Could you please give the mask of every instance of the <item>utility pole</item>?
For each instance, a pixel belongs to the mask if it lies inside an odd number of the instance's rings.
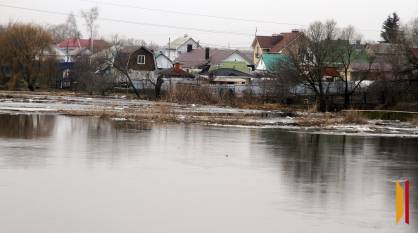
[[[168,49],[168,57],[171,61],[171,39],[169,36]]]

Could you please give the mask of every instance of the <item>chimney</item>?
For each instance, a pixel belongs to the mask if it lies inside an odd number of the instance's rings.
[[[210,56],[210,48],[208,47],[206,48],[205,49],[205,60],[209,60]]]
[[[290,32],[295,33],[299,33],[300,32],[299,29],[292,29],[292,31]]]
[[[278,34],[273,34],[272,37],[272,44],[274,45],[278,43],[283,37],[282,35]]]

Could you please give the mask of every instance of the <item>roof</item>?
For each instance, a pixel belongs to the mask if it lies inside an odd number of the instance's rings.
[[[326,67],[328,68],[324,68],[322,72],[322,74],[323,76],[338,77],[340,76],[340,74],[337,70],[336,68],[330,67]]]
[[[166,48],[176,49],[184,44],[191,39],[192,40],[194,41],[195,40],[191,37],[187,35],[183,36],[185,37],[180,37],[170,42],[170,44],[167,44]]]
[[[90,39],[85,39],[69,38],[71,39],[67,39],[60,43],[58,45],[59,48],[64,49],[68,47],[69,48],[90,48]],[[93,40],[93,47],[99,50],[106,48],[109,45],[103,40]]]
[[[161,56],[165,58],[172,63],[171,59],[162,53],[161,52],[157,54],[155,54],[155,58],[157,58]]]
[[[190,78],[194,78],[194,75],[191,74],[181,69],[180,69],[171,68],[171,69],[160,70],[159,74],[164,75],[170,77],[177,77]]]
[[[418,59],[418,48],[411,48],[411,51],[414,58]]]
[[[126,54],[130,54],[136,52],[138,50],[143,49],[148,52],[152,54],[154,54],[152,50],[147,48],[148,47],[142,46],[125,46],[120,49],[120,51],[121,53]]]
[[[278,71],[281,67],[283,68],[288,64],[289,60],[289,59],[286,55],[277,53],[266,53],[264,54],[263,54],[261,60],[260,58],[260,62],[264,62],[267,71],[272,72]]]
[[[253,76],[247,73],[242,72],[234,69],[228,68],[221,68],[208,72],[209,76],[230,76],[247,77],[253,77]]]
[[[281,33],[277,35],[267,36],[256,36],[253,43],[253,47],[254,47],[256,42],[258,42],[262,49],[270,49],[270,52],[279,52],[290,45],[290,44],[298,38],[301,34],[300,32],[287,32],[285,33]]]
[[[217,65],[211,66],[209,70],[210,71],[221,68],[229,68],[237,70],[242,72],[249,73],[249,68],[245,62],[239,61],[225,61],[227,62],[223,62]]]
[[[184,66],[182,67],[191,68],[197,68],[202,66],[203,65],[207,64],[212,65],[216,65],[220,64],[226,59],[230,56],[235,53],[237,53],[245,60],[250,63],[251,63],[251,59],[238,50],[220,49],[210,49],[209,57],[209,61],[205,59],[205,49],[201,48],[197,48],[199,49],[195,49],[188,53],[184,53],[179,56],[175,61],[180,63]]]
[[[394,50],[396,49],[396,45],[388,43],[380,43],[378,44],[370,44],[366,45],[366,50],[367,48],[368,52],[371,52],[375,54],[386,54],[388,55],[393,54]]]

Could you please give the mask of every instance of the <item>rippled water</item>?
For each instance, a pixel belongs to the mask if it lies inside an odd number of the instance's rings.
[[[151,233],[182,232],[224,233],[323,232],[416,232],[418,217],[416,209],[418,198],[418,139],[406,138],[333,136],[296,133],[275,129],[260,129],[213,127],[193,125],[164,125],[132,124],[92,118],[76,118],[46,115],[0,115],[0,232],[15,233],[27,232],[42,233],[144,232]],[[411,179],[411,225],[395,225],[395,186],[390,180],[406,176]]]

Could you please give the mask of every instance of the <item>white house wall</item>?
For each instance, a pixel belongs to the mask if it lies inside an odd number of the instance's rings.
[[[190,39],[182,45],[177,48],[177,52],[179,56],[179,54],[187,53],[187,45],[190,44],[191,44],[193,49],[194,49],[198,48],[198,44],[192,39]]]
[[[190,39],[177,48],[170,48],[172,49],[165,48],[164,51],[164,55],[165,55],[170,58],[170,60],[174,61],[180,54],[187,53],[187,45],[190,44],[191,44],[193,49],[195,49],[199,48],[199,46],[197,42],[195,42],[191,37]]]
[[[167,59],[166,57],[162,56],[158,56],[156,59],[157,68],[160,69],[168,69],[173,67],[173,66],[172,62]]]
[[[265,71],[267,70],[266,66],[262,58],[260,61],[259,59],[259,62],[256,68],[256,70]]]

